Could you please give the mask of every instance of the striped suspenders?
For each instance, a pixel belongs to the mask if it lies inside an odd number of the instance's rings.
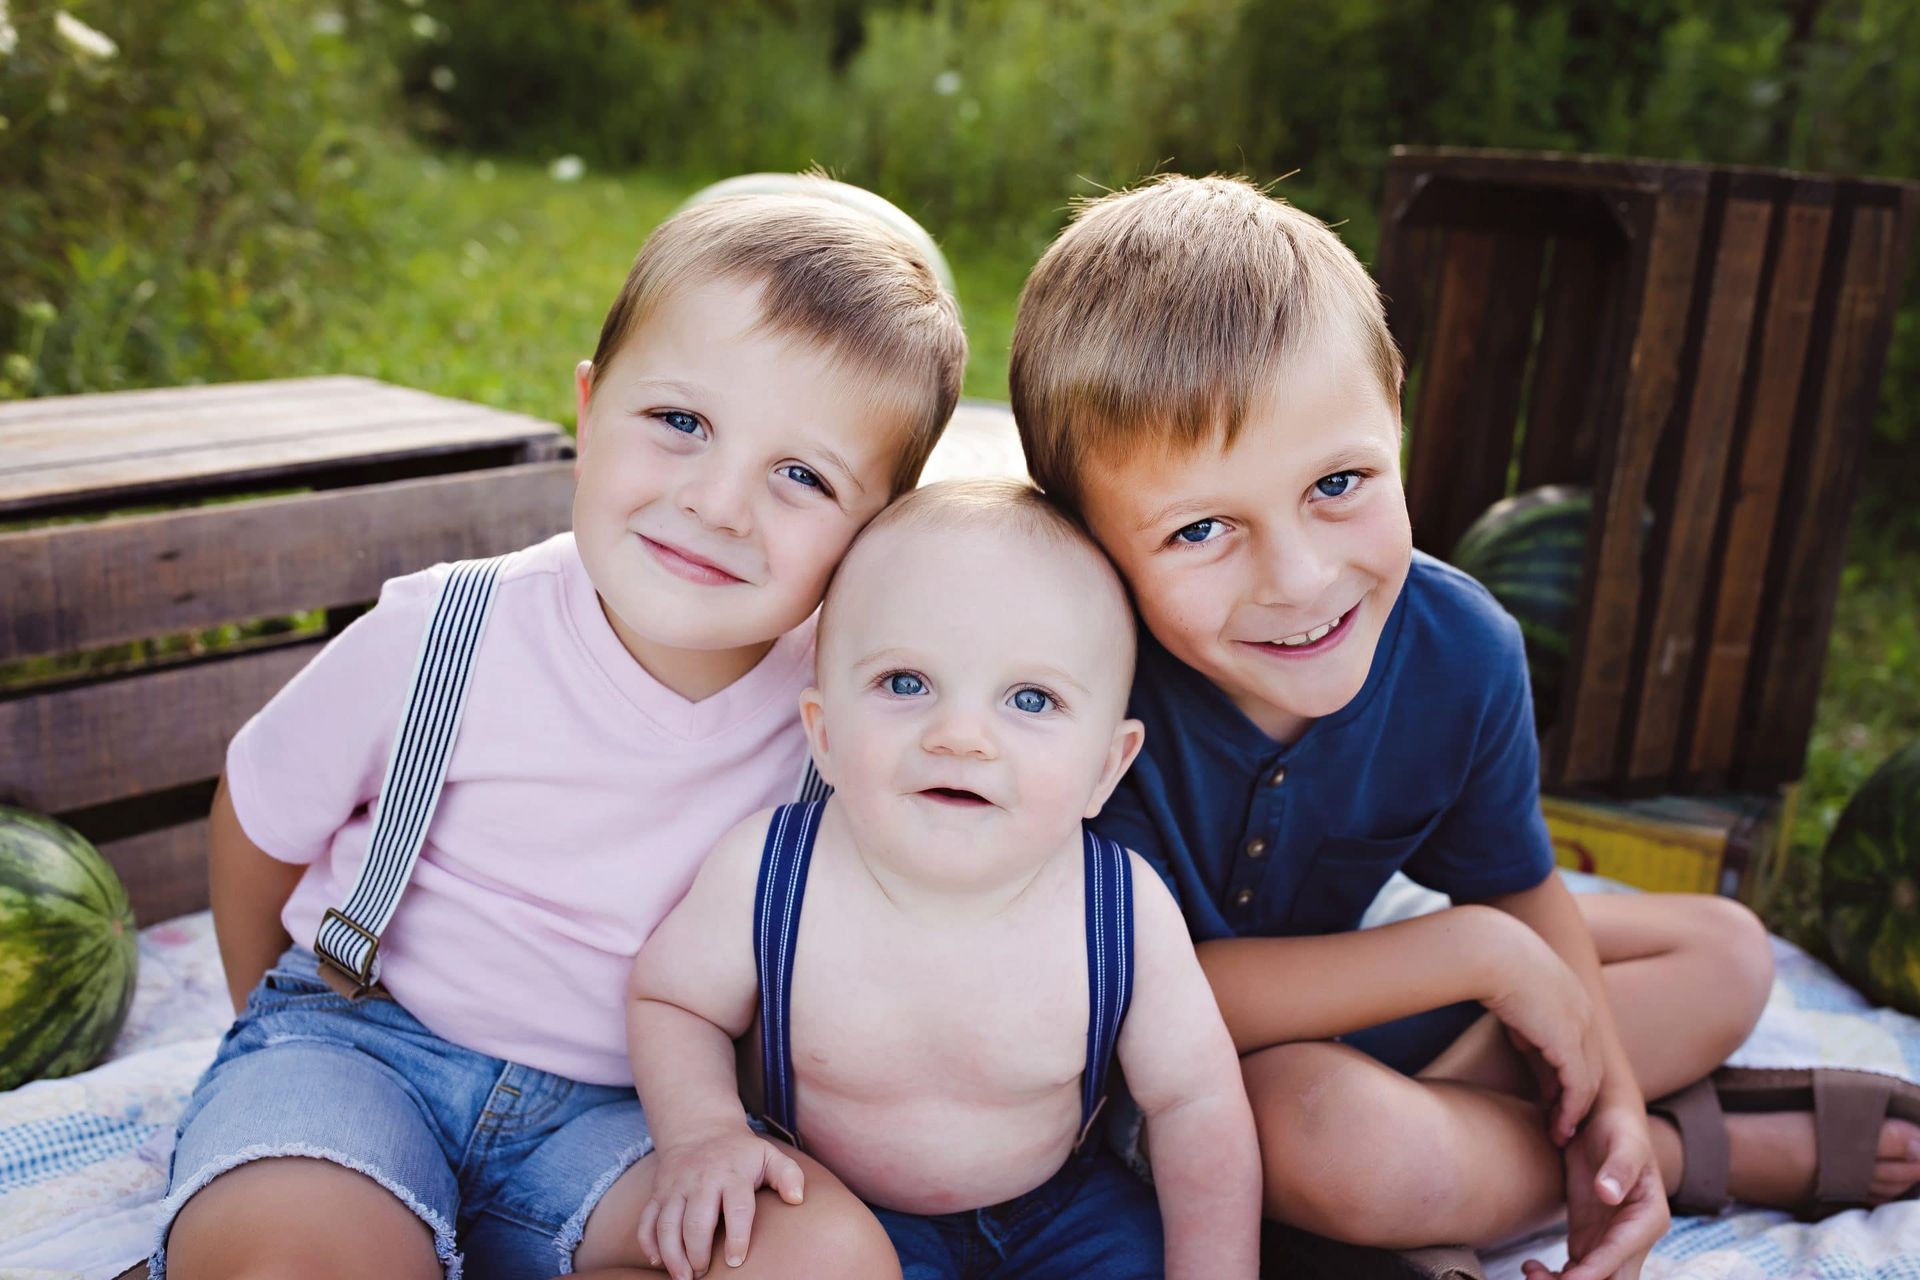
[[[441,589],[430,616],[405,701],[403,719],[393,745],[374,810],[375,827],[365,860],[344,907],[327,909],[313,944],[317,958],[364,993],[379,982],[379,939],[395,913],[415,867],[438,802],[468,689],[469,675],[491,608],[498,574],[507,556],[458,562]],[[797,795],[810,799],[822,798],[829,791],[808,758]]]
[[[327,909],[314,942],[316,957],[366,990],[378,982],[378,945],[411,876],[439,798],[447,763],[464,706],[469,671],[490,611],[497,575],[506,557],[458,562],[440,591],[427,626],[375,808],[375,826],[366,857],[344,907]]]

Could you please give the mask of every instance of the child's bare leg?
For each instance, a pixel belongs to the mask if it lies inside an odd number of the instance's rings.
[[[437,1280],[442,1274],[431,1229],[400,1200],[373,1179],[322,1159],[278,1158],[247,1163],[217,1177],[189,1199],[170,1228],[166,1249],[168,1277],[180,1280],[208,1280],[215,1277],[362,1277],[371,1275]]]
[[[1716,1069],[1746,1038],[1764,1007],[1772,980],[1772,954],[1763,928],[1749,910],[1730,900],[1703,895],[1581,895],[1578,900],[1594,938],[1617,1027],[1643,1093],[1650,1100],[1680,1089]],[[1746,1203],[1792,1207],[1805,1201],[1814,1183],[1817,1149],[1811,1113],[1729,1114],[1729,1194]],[[1470,1030],[1421,1073],[1423,1078],[1462,1080],[1514,1092],[1525,1091],[1524,1068],[1490,1017]],[[1871,1199],[1895,1198],[1920,1179],[1920,1126],[1889,1119],[1881,1127]],[[1664,1118],[1655,1117],[1650,1128],[1665,1184],[1677,1187],[1684,1164],[1678,1133]]]
[[[1313,1042],[1278,1046],[1245,1057],[1242,1067],[1256,1118],[1265,1173],[1265,1205],[1268,1216],[1346,1242],[1401,1248],[1444,1243],[1484,1244],[1541,1224],[1560,1210],[1562,1159],[1548,1139],[1539,1108],[1522,1098],[1473,1085],[1410,1078],[1345,1045]]]
[[[808,1155],[781,1145],[805,1170],[804,1203],[792,1206],[764,1188],[757,1195],[750,1242],[744,1263],[738,1268],[727,1267],[720,1243],[715,1244],[709,1275],[743,1278],[829,1275],[857,1280],[900,1280],[900,1267],[892,1243],[871,1211],[831,1173]],[[617,1276],[654,1276],[666,1273],[647,1269],[637,1243],[638,1221],[652,1186],[654,1160],[642,1159],[616,1181],[590,1215],[574,1258],[575,1272],[589,1280]]]

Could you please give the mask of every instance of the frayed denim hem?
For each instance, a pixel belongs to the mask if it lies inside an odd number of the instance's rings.
[[[650,1135],[627,1148],[613,1167],[591,1187],[577,1211],[565,1223],[555,1241],[559,1275],[573,1274],[573,1256],[583,1238],[585,1226],[592,1212],[615,1182],[631,1168],[652,1151],[654,1145]]]
[[[164,1280],[166,1264],[166,1242],[172,1222],[186,1202],[217,1177],[243,1165],[267,1158],[302,1157],[326,1161],[370,1177],[391,1193],[428,1226],[433,1233],[437,1257],[444,1270],[445,1280],[460,1280],[462,1263],[452,1226],[431,1209],[415,1200],[406,1190],[375,1169],[333,1150],[305,1144],[271,1145],[264,1144],[247,1147],[225,1159],[197,1170],[191,1179],[164,1198],[160,1205],[153,1251],[149,1261],[149,1280]]]

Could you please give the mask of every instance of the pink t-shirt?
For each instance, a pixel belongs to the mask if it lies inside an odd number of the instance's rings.
[[[694,704],[659,684],[630,656],[606,620],[570,533],[513,554],[500,575],[492,615],[475,658],[464,716],[447,768],[445,789],[411,882],[381,944],[381,978],[394,997],[437,1035],[468,1048],[578,1080],[606,1084],[630,1083],[623,1019],[624,985],[633,955],[686,889],[717,839],[744,816],[793,797],[807,754],[796,702],[812,673],[813,621],[782,637],[756,667],[730,687]],[[334,640],[234,737],[226,759],[229,789],[240,824],[255,843],[277,859],[309,866],[281,915],[294,941],[310,949],[325,908],[343,905],[371,840],[371,815],[432,601],[448,565],[388,581],[377,605]]]

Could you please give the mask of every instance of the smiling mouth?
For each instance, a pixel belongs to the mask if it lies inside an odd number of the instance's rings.
[[[1256,648],[1290,654],[1314,652],[1329,646],[1343,635],[1347,624],[1358,610],[1358,604],[1330,622],[1324,623],[1300,633],[1270,641],[1248,641]]]
[[[939,803],[960,807],[973,807],[991,805],[990,801],[974,792],[957,788],[937,787],[921,790],[916,794]]]
[[[642,535],[636,535],[662,565],[677,576],[698,583],[713,585],[743,583],[743,579],[714,563],[687,551]]]

